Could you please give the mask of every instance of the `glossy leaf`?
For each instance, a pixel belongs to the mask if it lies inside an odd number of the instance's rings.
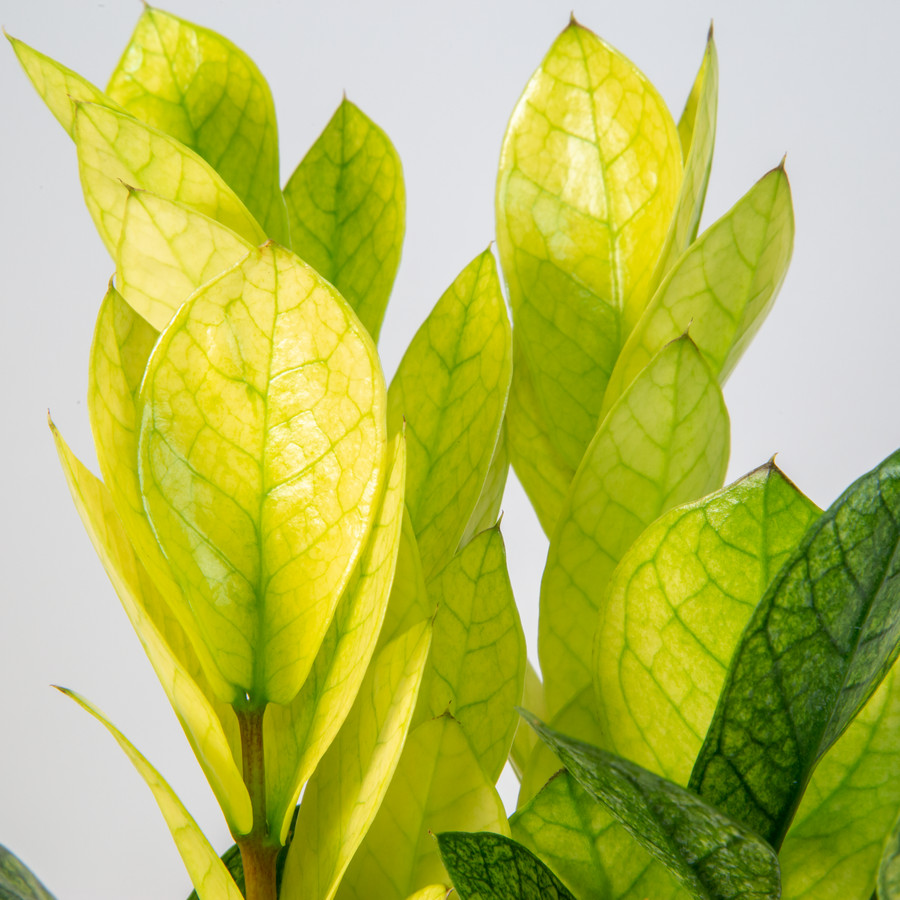
[[[201,672],[188,641],[135,554],[117,515],[109,492],[77,459],[51,422],[54,439],[73,500],[94,547],[158,677],[221,807],[230,828],[237,833],[249,832],[252,825],[251,802],[240,771],[239,739],[235,734],[236,724],[232,710],[217,701]],[[180,651],[177,655],[168,641],[169,635]],[[231,744],[222,723],[227,724],[232,734]]]
[[[599,428],[575,476],[551,540],[542,583],[539,647],[548,711],[553,715],[592,680],[592,641],[599,607],[616,565],[634,541],[648,525],[668,509],[714,491],[722,485],[729,456],[729,420],[720,389],[714,375],[689,337],[685,335],[661,350],[628,389]]]
[[[265,233],[246,208],[221,177],[202,159],[178,141],[126,115],[92,103],[79,102],[76,106],[75,135],[81,181],[86,204],[101,238],[114,259],[118,248],[130,186],[150,191],[162,197],[182,203],[228,227],[254,245],[266,240]]]
[[[814,524],[769,587],[750,620],[735,652],[713,720],[690,779],[690,788],[780,847],[815,765],[840,736],[877,687],[897,656],[900,628],[900,455],[898,451],[852,485]]]
[[[594,646],[594,679],[600,728],[605,737],[599,745],[679,784],[686,785],[715,710],[731,658],[743,630],[768,585],[821,512],[770,462],[724,489],[697,502],[672,510],[645,530],[618,565],[601,605]]]
[[[152,7],[145,7],[128,45],[108,84],[107,94],[137,119],[177,139],[208,162],[246,205],[270,238],[290,247],[287,215],[280,189],[278,135],[274,105],[268,85],[254,62],[230,41],[220,35]]]
[[[372,340],[335,290],[290,252],[269,243],[192,296],[162,335],[149,362],[141,393],[140,467],[142,495],[156,535],[191,606],[203,638],[237,696],[247,693],[250,704],[290,703],[306,679],[339,600],[369,535],[385,467],[384,389],[380,367]]]
[[[481,494],[473,511],[460,543],[460,550],[476,535],[495,526],[498,522],[501,514],[501,507],[509,469],[509,457],[505,418],[501,425],[500,433]]]
[[[158,331],[162,331],[185,300],[199,287],[239,261],[254,249],[252,245],[224,226],[187,206],[167,200],[145,191],[129,188],[116,258],[118,289],[125,300]]]
[[[681,153],[675,124],[660,95],[631,62],[573,19],[554,44],[529,82],[512,115],[502,147],[496,199],[498,245],[516,325],[552,442],[570,467],[576,468],[595,431],[604,390],[626,335],[625,321],[636,321],[649,299],[653,272],[675,205],[682,174]]]
[[[777,900],[780,896],[780,874],[777,856],[771,847],[754,833],[685,789],[617,756],[554,731],[526,713],[526,718],[589,794],[605,805],[631,835],[650,853],[662,862],[696,900]]]
[[[331,621],[310,673],[298,695],[286,706],[269,705],[264,722],[264,738],[266,753],[267,812],[272,832],[280,832],[283,841],[302,787],[310,777],[350,711],[376,647],[376,642],[388,603],[401,535],[406,458],[404,438],[399,434],[393,442],[386,489],[367,546]]]
[[[534,748],[539,742],[532,729],[519,718],[514,739],[509,758],[515,774],[521,783],[527,762]],[[547,717],[543,691],[543,685],[530,661],[526,659],[526,666],[522,706],[542,719]]]
[[[817,766],[780,852],[784,900],[869,900],[876,884],[883,847],[900,810],[900,749],[897,742],[900,724],[900,670],[895,666],[861,712]]]
[[[420,888],[437,883],[449,883],[432,834],[450,830],[491,831],[508,835],[509,828],[502,802],[493,785],[482,771],[459,724],[449,714],[424,723],[409,734],[399,765],[378,814],[346,872],[336,895],[339,900],[401,900]]]
[[[4,900],[56,900],[53,896],[27,867],[13,854],[6,848],[0,845],[0,897]]]
[[[286,864],[281,900],[331,900],[350,861],[376,815],[400,758],[415,707],[432,639],[431,623],[422,622],[388,645],[378,656],[361,687],[354,705],[342,728],[324,756],[305,790],[298,818],[298,835],[293,842]]]
[[[526,661],[525,639],[508,575],[504,542],[498,526],[480,534],[462,549],[428,584],[428,596],[437,609],[434,622],[434,644],[416,722],[437,716],[449,710],[463,729],[485,774],[495,783],[505,764],[518,722],[514,707],[522,702]]]
[[[409,345],[390,387],[388,413],[389,433],[396,433],[406,420],[409,457],[407,504],[416,534],[422,566],[426,581],[451,558],[459,545],[486,480],[499,435],[508,396],[512,365],[511,332],[492,253],[488,250],[471,262],[443,295]]]
[[[885,843],[879,869],[877,883],[877,900],[897,900],[900,896],[900,819],[899,817]]]
[[[58,689],[72,699],[104,725],[125,753],[152,792],[167,824],[193,884],[201,900],[242,900],[242,896],[226,868],[186,809],[167,783],[127,739],[96,706],[74,692],[64,688]]]
[[[526,848],[502,835],[487,833],[474,834],[459,832],[445,832],[436,836],[441,856],[461,900],[576,900],[565,886],[546,865]]]
[[[294,250],[343,294],[376,342],[399,265],[405,228],[405,189],[400,159],[387,134],[345,97],[319,138],[301,162],[284,189]]]
[[[763,177],[730,211],[705,231],[672,268],[622,349],[605,394],[599,421],[607,414],[613,404],[659,349],[689,329],[690,334],[721,383],[725,381],[769,313],[786,275],[793,249],[794,225],[790,186],[782,165]]]

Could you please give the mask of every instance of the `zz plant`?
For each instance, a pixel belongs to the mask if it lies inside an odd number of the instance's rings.
[[[497,188],[497,243],[514,329],[490,247],[465,266],[415,335],[388,389],[375,347],[399,262],[406,222],[401,161],[386,134],[346,98],[282,191],[274,104],[253,61],[222,36],[147,7],[105,91],[11,37],[24,71],[75,145],[86,205],[116,268],[96,318],[87,402],[103,481],[83,467],[50,423],[74,503],[237,842],[221,859],[160,774],[90,700],[61,688],[109,730],[153,792],[201,900],[391,900],[443,898],[453,886],[464,900],[551,897],[593,900],[868,897],[900,898],[900,687],[894,667],[900,640],[900,452],[860,479],[824,514],[771,461],[725,488],[731,429],[721,388],[773,305],[790,263],[795,225],[784,164],[764,175],[728,213],[698,236],[715,139],[719,66],[712,32],[680,122],[633,64],[572,18],[530,80],[505,132]],[[540,596],[540,675],[528,664],[498,519],[511,463],[551,541]],[[50,896],[13,855],[0,854],[0,893],[17,898]],[[508,820],[494,785],[508,759],[522,783],[517,812]]]

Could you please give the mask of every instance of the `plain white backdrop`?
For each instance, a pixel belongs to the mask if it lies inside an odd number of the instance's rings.
[[[191,887],[153,798],[120,750],[98,724],[47,685],[58,682],[82,692],[105,710],[171,783],[221,853],[231,842],[211,793],[90,545],[68,495],[44,416],[47,407],[77,455],[96,470],[85,405],[87,359],[95,314],[113,268],[83,206],[73,145],[31,88],[8,47],[0,47],[0,362],[2,370],[0,567],[0,841],[22,857],[61,900],[115,897],[182,900]],[[900,187],[898,109],[900,5],[885,3],[728,2],[720,0],[600,2],[580,0],[575,16],[635,61],[656,84],[678,118],[700,62],[709,21],[714,18],[721,65],[718,140],[703,226],[719,217],[786,152],[798,225],[793,265],[775,309],[724,390],[732,420],[731,479],[779,453],[779,465],[821,506],[829,505],[849,483],[900,445],[900,315],[897,289]],[[403,159],[408,197],[407,240],[381,343],[385,372],[391,377],[409,340],[456,273],[494,238],[494,177],[506,121],[527,79],[568,19],[572,0],[421,2],[173,0],[168,10],[226,34],[255,58],[273,88],[281,131],[282,176],[285,181],[339,104],[342,90],[389,133]],[[8,31],[104,86],[142,9],[136,0],[0,0],[0,20]],[[537,601],[547,544],[516,480],[510,477],[503,524],[511,573],[532,657],[536,657]],[[511,811],[517,786],[507,772],[500,789]]]

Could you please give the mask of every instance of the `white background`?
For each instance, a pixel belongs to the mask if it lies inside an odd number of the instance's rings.
[[[191,887],[152,797],[117,746],[95,721],[47,685],[70,685],[99,704],[169,780],[220,852],[231,842],[214,800],[85,535],[68,495],[44,416],[47,406],[75,452],[96,471],[85,406],[87,356],[97,308],[113,268],[82,204],[73,145],[28,84],[8,46],[0,47],[0,350],[2,402],[0,524],[0,842],[18,853],[62,900],[115,897],[182,900]],[[732,479],[779,453],[779,465],[821,506],[831,503],[845,486],[900,445],[898,267],[898,101],[900,6],[888,3],[694,2],[586,1],[574,9],[578,18],[634,60],[655,83],[678,119],[702,56],[709,19],[714,16],[721,71],[718,139],[704,225],[714,221],[787,152],[798,226],[794,262],[778,303],[725,390],[732,418]],[[253,56],[272,85],[281,127],[282,176],[285,181],[330,117],[343,91],[390,134],[405,164],[409,222],[403,260],[380,344],[389,378],[410,338],[456,273],[494,237],[493,182],[506,121],[526,81],[569,16],[572,0],[440,3],[181,0],[171,11],[222,32]],[[8,31],[104,86],[142,9],[135,0],[0,0],[0,19]],[[511,477],[503,522],[511,573],[533,658],[536,650],[537,596],[547,545],[520,489]],[[512,810],[515,784],[505,775],[500,790]]]

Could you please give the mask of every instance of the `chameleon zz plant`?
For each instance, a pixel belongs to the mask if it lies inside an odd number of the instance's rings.
[[[770,462],[725,488],[731,426],[720,388],[772,307],[790,262],[795,224],[784,164],[764,175],[728,213],[698,236],[715,135],[719,67],[712,32],[680,122],[634,64],[572,19],[530,80],[506,130],[497,187],[497,246],[515,328],[511,328],[491,249],[466,264],[415,335],[388,390],[375,349],[404,239],[405,198],[400,160],[386,134],[346,99],[282,190],[272,94],[254,62],[222,36],[147,7],[105,91],[17,40],[10,41],[28,77],[75,145],[85,202],[116,269],[99,309],[90,355],[88,407],[103,481],[86,470],[50,423],[74,503],[218,801],[236,844],[220,859],[161,775],[91,702],[64,691],[108,728],[153,792],[200,898],[443,898],[452,885],[461,897],[694,898],[860,897],[896,897],[900,758],[893,666],[898,650],[898,459],[892,456],[822,513]],[[528,662],[497,520],[511,463],[551,541],[541,591],[540,678]],[[518,811],[508,820],[494,786],[508,758],[522,783]],[[47,895],[12,855],[2,858],[13,897]]]

